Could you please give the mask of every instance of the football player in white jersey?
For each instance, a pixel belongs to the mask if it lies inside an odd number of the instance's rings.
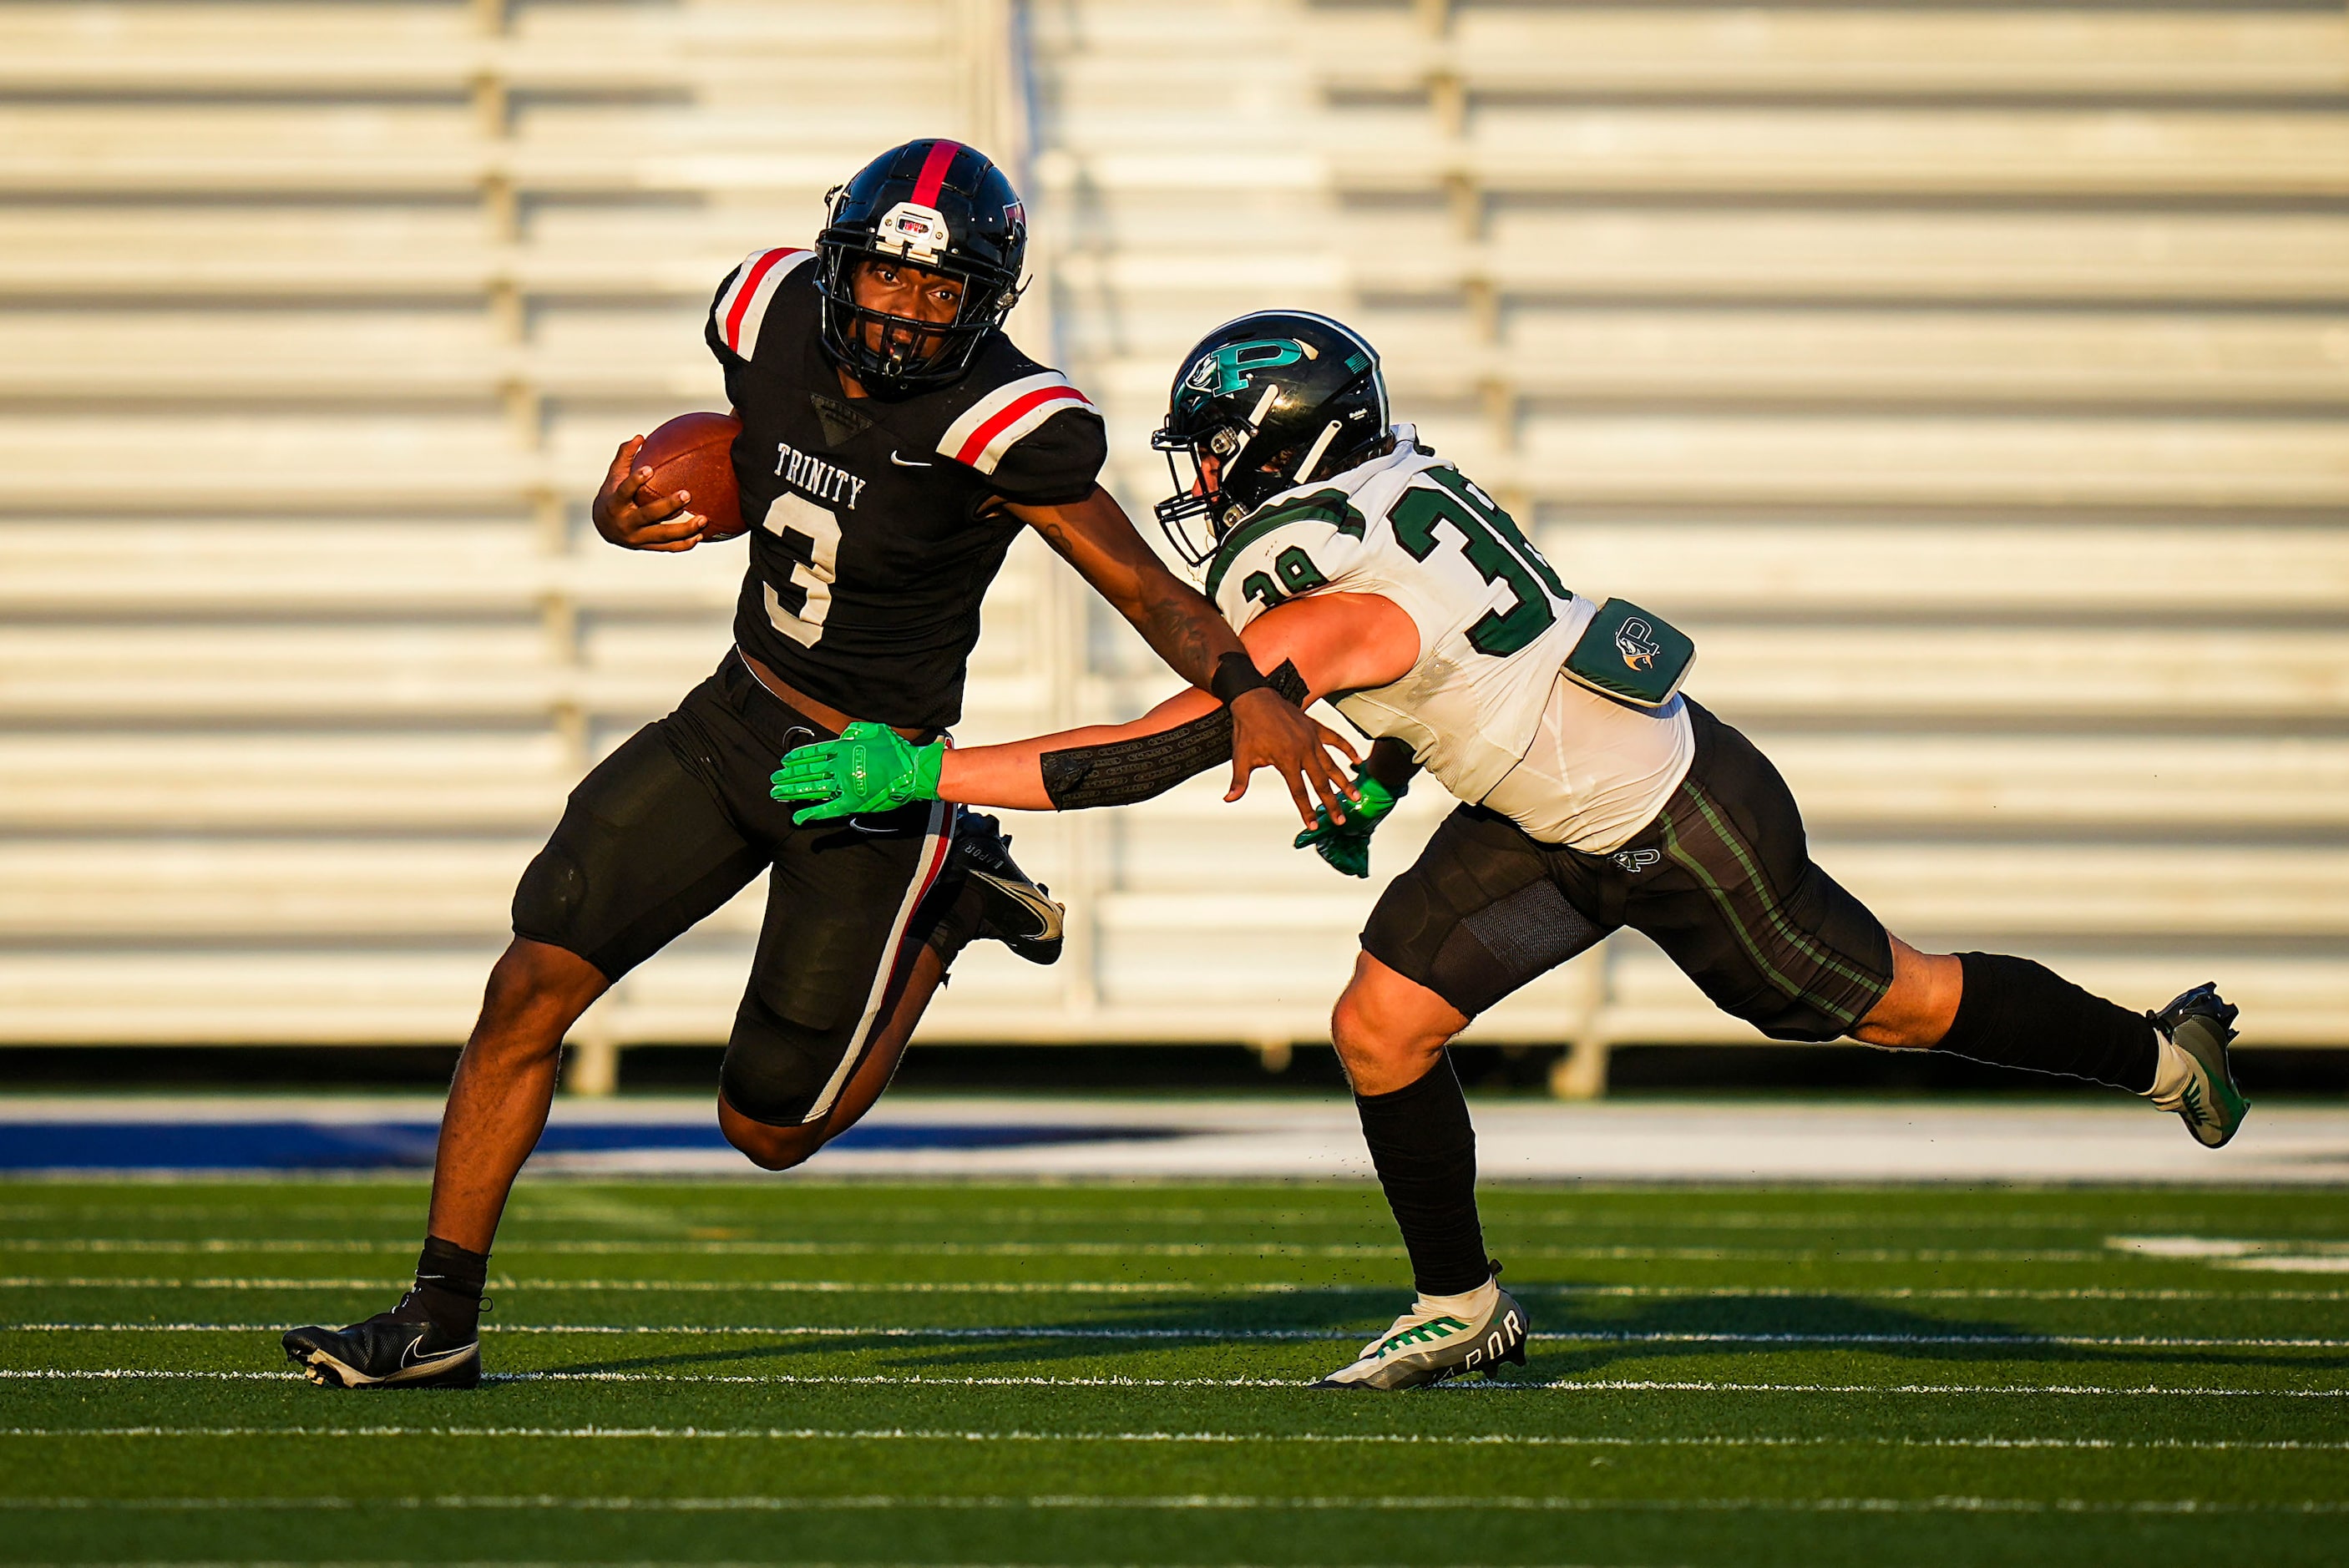
[[[1375,742],[1358,771],[1359,799],[1321,812],[1299,840],[1342,872],[1366,876],[1368,839],[1418,770],[1429,773],[1461,802],[1416,861],[1377,901],[1331,1025],[1372,1157],[1413,1264],[1417,1300],[1328,1385],[1384,1388],[1415,1386],[1523,1358],[1526,1318],[1486,1255],[1475,1206],[1474,1131],[1445,1046],[1480,1011],[1624,925],[1650,936],[1719,1006],[1776,1038],[1931,1049],[2020,1068],[2082,1077],[2147,1096],[2213,1148],[2230,1139],[2247,1109],[2228,1061],[2236,1010],[2206,984],[2149,1015],[2095,997],[2028,959],[1989,954],[1926,954],[1902,943],[1809,857],[1800,813],[1781,776],[1744,737],[1679,691],[1695,648],[1659,614],[1570,592],[1505,510],[1390,417],[1375,351],[1341,323],[1301,312],[1261,312],[1218,327],[1186,356],[1154,445],[1168,452],[1178,490],[1157,512],[1255,662],[1229,655],[1214,694],[1187,689],[1134,722],[966,750],[919,747],[875,726],[791,754],[773,779],[776,798],[816,801],[803,816],[869,811],[923,797],[1019,809],[1070,809],[1143,799],[1226,756],[1224,701],[1268,678],[1299,698],[1326,698]]]

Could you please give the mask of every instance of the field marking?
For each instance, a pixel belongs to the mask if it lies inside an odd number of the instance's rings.
[[[2104,1230],[2112,1217],[2071,1211],[1975,1217],[1961,1213],[1927,1212],[1899,1215],[1857,1209],[1799,1211],[1732,1209],[1692,1213],[1665,1193],[1652,1210],[1578,1206],[1592,1201],[1578,1191],[1568,1194],[1577,1207],[1572,1214],[1510,1214],[1513,1222],[1577,1226],[1600,1224],[1775,1229],[1904,1225],[1917,1228]],[[1025,1204],[949,1207],[937,1204],[886,1204],[887,1214],[916,1222],[1051,1223],[1087,1215],[1106,1222],[1350,1223],[1382,1211],[1366,1182],[1361,1212],[1349,1213],[1340,1202],[1324,1207],[1177,1204]],[[175,1220],[202,1215],[407,1218],[419,1215],[425,1185],[420,1174],[411,1189],[416,1202],[266,1203],[234,1197],[222,1202],[123,1203],[65,1201],[0,1203],[0,1221],[47,1218],[102,1218],[119,1215]],[[686,1222],[765,1218],[774,1209],[737,1182],[663,1181],[661,1187],[703,1199],[744,1198],[739,1202],[560,1202],[546,1194],[510,1204],[506,1216],[529,1222],[630,1222],[649,1216]],[[792,1185],[835,1191],[935,1191],[938,1183],[917,1179],[876,1182],[810,1180]],[[2209,1216],[2157,1215],[2137,1217],[2143,1226],[2184,1230]],[[1514,1210],[1527,1194],[1511,1184],[1496,1191],[1495,1207]],[[1142,1179],[1119,1184],[1173,1191],[1196,1185],[1187,1181],[1156,1183]],[[1236,1187],[1262,1186],[1262,1180],[1241,1180]],[[1600,1189],[1600,1202],[1620,1196]],[[595,1183],[581,1183],[574,1191],[592,1191]],[[1836,1191],[1803,1183],[1802,1191]],[[996,1191],[1021,1184],[995,1183]]]
[[[561,1325],[496,1324],[495,1334],[544,1336],[1017,1340],[1231,1342],[1342,1342],[1360,1338],[1361,1328],[1255,1328],[1008,1326],[942,1326],[786,1325]],[[2349,1339],[2299,1337],[2239,1337],[1876,1333],[1594,1331],[1537,1331],[1526,1336],[1531,1341],[1583,1344],[1758,1345],[1861,1346],[1873,1346],[2215,1349],[2244,1348],[2349,1349]],[[301,1326],[289,1323],[136,1323],[36,1322],[0,1325],[0,1333],[59,1334],[278,1333]]]
[[[1363,1285],[1248,1282],[990,1281],[908,1282],[515,1278],[492,1277],[488,1289],[657,1294],[1115,1295],[1400,1295],[1401,1287],[1391,1284]],[[1564,1298],[1775,1300],[1848,1299],[1888,1300],[2338,1303],[2349,1299],[2349,1289],[2055,1288],[1696,1286],[1520,1284],[1510,1286],[1514,1295]],[[0,1289],[327,1290],[402,1290],[411,1282],[406,1278],[70,1276],[0,1276]]]
[[[879,1256],[1121,1257],[1403,1258],[1406,1251],[1400,1243],[1049,1243],[680,1241],[517,1242],[512,1249],[553,1255]],[[1515,1258],[1559,1261],[1861,1263],[1930,1262],[2112,1263],[2116,1255],[2108,1248],[2029,1249],[1767,1248],[1531,1245],[1509,1249]],[[416,1243],[301,1239],[0,1238],[0,1253],[67,1254],[408,1253]]]
[[[1495,1509],[1526,1512],[2066,1513],[2137,1515],[2337,1515],[2349,1511],[2349,1503],[2328,1499],[2280,1502],[2239,1502],[2203,1499],[2135,1500],[1997,1498],[1958,1494],[1921,1498],[1619,1498],[1523,1495],[1377,1496],[1122,1495],[1110,1494],[788,1496],[748,1495],[702,1497],[540,1496],[341,1497],[2,1497],[0,1510],[18,1511],[554,1511],[592,1512],[863,1511],[913,1510],[969,1511],[1038,1510],[1296,1511],[1445,1511]]]
[[[2247,1239],[2175,1235],[2108,1235],[2105,1244],[2112,1250],[2142,1255],[2168,1258],[2212,1259],[2288,1253],[2349,1258],[2349,1242],[2309,1239]]]
[[[1576,1192],[1567,1212],[1525,1208],[1523,1192],[1504,1185],[1487,1195],[1487,1206],[1509,1226],[1740,1231],[1862,1230],[2062,1231],[2103,1233],[2112,1216],[2062,1211],[2040,1214],[1888,1213],[1850,1209],[1799,1212],[1749,1210],[1690,1211],[1667,1201],[1648,1211],[1580,1207],[1586,1198]],[[1328,1209],[1147,1205],[1030,1205],[968,1208],[889,1204],[885,1212],[893,1222],[954,1224],[1278,1224],[1341,1226],[1384,1222],[1375,1206],[1350,1214],[1335,1204]],[[148,1204],[67,1202],[0,1204],[0,1222],[48,1219],[324,1218],[408,1222],[421,1215],[421,1183],[416,1203],[274,1204],[246,1202]],[[772,1206],[755,1202],[646,1206],[633,1200],[621,1204],[518,1202],[507,1210],[508,1220],[526,1224],[641,1224],[650,1219],[682,1228],[710,1224],[756,1222],[773,1217]],[[792,1184],[845,1191],[925,1190],[927,1182],[827,1182],[817,1178]],[[2193,1224],[2234,1222],[2213,1215],[2138,1215],[2145,1226],[2168,1226],[2184,1234]],[[702,1183],[699,1192],[720,1194],[724,1189]]]
[[[1475,1382],[1456,1381],[1440,1386],[1435,1394],[1608,1391],[1907,1395],[2043,1395],[2070,1397],[2206,1397],[2266,1398],[2349,1398],[2349,1388],[2259,1388],[2160,1386],[1847,1384],[1753,1383],[1702,1379],[1527,1379]],[[795,1387],[1247,1387],[1307,1389],[1313,1380],[1252,1377],[1146,1377],[1125,1376],[936,1376],[918,1374],[692,1374],[601,1371],[526,1371],[484,1374],[483,1383],[569,1383],[730,1385]],[[304,1375],[294,1371],[250,1371],[130,1368],[0,1368],[0,1379],[40,1381],[301,1381]]]
[[[2248,1257],[2215,1260],[2212,1266],[2225,1270],[2292,1273],[2349,1274],[2349,1255],[2301,1256],[2268,1254]]]
[[[1188,1431],[1051,1431],[914,1429],[513,1427],[140,1427],[0,1429],[0,1438],[53,1439],[80,1438],[402,1438],[586,1440],[909,1441],[1238,1445],[1294,1443],[1351,1446],[1448,1447],[1785,1449],[1850,1447],[1937,1449],[2027,1450],[2349,1451],[2349,1440],[2233,1440],[1999,1438],[1961,1439],[1794,1437],[1627,1437],[1494,1434],[1302,1433]]]

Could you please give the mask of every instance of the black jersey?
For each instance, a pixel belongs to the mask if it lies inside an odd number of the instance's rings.
[[[1072,503],[1091,493],[1106,454],[1104,426],[1096,408],[1061,376],[1029,359],[999,332],[980,346],[969,373],[952,386],[898,400],[848,398],[821,346],[813,252],[772,249],[753,253],[720,284],[705,332],[743,428],[731,450],[750,552],[734,630],[739,645],[806,695],[852,716],[905,727],[942,727],[959,718],[968,655],[978,635],[980,602],[1021,525],[988,504],[996,498],[1042,505]]]

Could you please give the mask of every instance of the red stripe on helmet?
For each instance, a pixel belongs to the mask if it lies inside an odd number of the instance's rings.
[[[1044,387],[1017,398],[978,428],[954,455],[954,459],[968,466],[973,464],[1004,428],[1036,407],[1051,401],[1065,400],[1084,404],[1089,401],[1074,387],[1063,385]]]
[[[954,160],[963,149],[963,143],[941,139],[934,142],[916,179],[911,200],[915,205],[935,208],[947,174]]]
[[[729,345],[738,353],[744,352],[739,337],[741,323],[761,284],[768,273],[786,256],[801,253],[796,248],[769,250],[744,275],[725,324],[725,333]]]

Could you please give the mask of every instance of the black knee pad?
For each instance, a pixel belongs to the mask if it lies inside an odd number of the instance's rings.
[[[518,935],[574,951],[584,944],[576,934],[587,910],[590,896],[586,874],[573,846],[560,830],[524,868],[512,903],[512,924]]]
[[[721,1068],[721,1091],[731,1109],[755,1121],[778,1127],[803,1126],[849,1050],[858,1020],[852,1018],[824,1028],[797,1022],[766,1005],[754,991],[740,1006]]]

